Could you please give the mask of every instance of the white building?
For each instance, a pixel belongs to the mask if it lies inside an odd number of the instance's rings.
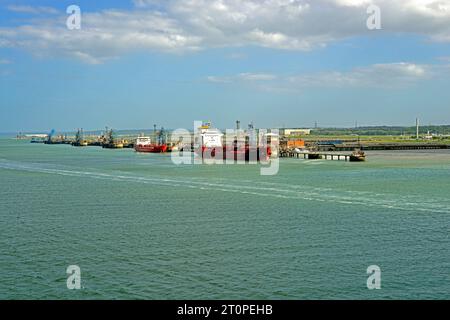
[[[297,136],[306,135],[310,135],[311,131],[311,129],[293,128],[286,128],[281,130],[284,136]]]

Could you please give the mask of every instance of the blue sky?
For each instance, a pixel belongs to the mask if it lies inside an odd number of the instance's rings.
[[[96,129],[108,126],[119,129],[151,128],[154,123],[170,128],[191,127],[194,120],[210,120],[220,128],[232,127],[237,118],[244,123],[252,121],[259,127],[312,127],[316,120],[320,126],[353,126],[356,120],[361,125],[412,125],[417,115],[423,123],[450,124],[450,1],[429,0],[377,1],[381,11],[382,30],[368,30],[366,26],[367,10],[372,0],[268,0],[264,1],[210,0],[193,0],[189,2],[179,0],[95,1],[4,1],[0,4],[0,132],[56,130]],[[69,4],[78,4],[82,10],[81,30],[67,30],[65,23],[68,16],[65,11]]]

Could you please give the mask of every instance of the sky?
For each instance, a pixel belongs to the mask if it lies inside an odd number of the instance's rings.
[[[317,121],[318,127],[345,127],[377,125],[414,125],[417,116],[423,124],[450,124],[450,0],[180,0],[18,1],[0,0],[0,132],[39,131],[71,131],[81,127],[89,131],[107,126],[117,129],[136,129],[153,128],[153,124],[167,128],[192,128],[194,120],[211,121],[218,128],[233,128],[236,120],[264,128],[287,127],[313,127]],[[80,29],[69,30],[66,23],[70,16],[66,11],[69,5],[77,5],[81,11]],[[372,21],[372,4],[380,9],[380,29],[368,29],[367,20]]]

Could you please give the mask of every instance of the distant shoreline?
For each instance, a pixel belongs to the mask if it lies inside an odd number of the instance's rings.
[[[387,135],[385,136],[394,135],[414,135],[416,131],[416,126],[386,126],[382,125],[380,126],[369,126],[347,127],[309,127],[311,131],[311,136],[324,135],[328,136],[339,135],[361,135],[376,136]],[[450,124],[444,124],[442,125],[424,125],[420,126],[420,132],[423,133],[430,131],[430,133],[437,132],[437,133],[450,135]],[[31,130],[11,132],[0,132],[0,136],[11,135],[15,136],[20,133],[25,134],[41,133],[44,134],[50,132],[52,129],[45,129],[43,130]],[[154,132],[154,128],[147,128],[143,129],[114,129],[118,133],[129,133]],[[85,128],[84,132],[94,134],[100,133],[104,131],[104,129],[98,129],[86,130]],[[78,130],[74,129],[75,130],[68,130],[56,131],[61,134],[74,134]],[[282,130],[288,127],[274,127],[274,129],[278,129]],[[166,131],[172,131],[176,128],[166,129]],[[191,126],[184,129],[192,130]],[[301,128],[309,128],[306,125]]]

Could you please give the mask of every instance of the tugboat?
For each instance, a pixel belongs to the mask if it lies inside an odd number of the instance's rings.
[[[45,142],[45,140],[41,138],[32,137],[31,141],[29,142],[35,144],[40,143],[44,144]]]
[[[351,155],[350,154],[349,160],[352,162],[361,162],[366,160],[366,157],[364,152],[359,149],[355,149]]]
[[[88,146],[88,142],[85,140],[84,139],[83,129],[78,129],[78,130],[75,137],[75,141],[73,143],[72,141],[72,146],[81,147],[83,147]]]
[[[134,147],[136,152],[151,153],[164,153],[168,151],[168,146],[166,143],[164,127],[163,129],[162,127],[157,136],[157,142],[155,143],[151,141],[153,140],[149,137],[145,136],[138,137],[136,141],[135,147]],[[156,135],[156,127],[155,129],[155,137]]]
[[[110,130],[106,130],[106,135],[104,138],[104,140],[102,146],[103,148],[112,149],[121,149],[124,147],[122,142],[117,142],[114,137],[114,133],[112,129]]]

